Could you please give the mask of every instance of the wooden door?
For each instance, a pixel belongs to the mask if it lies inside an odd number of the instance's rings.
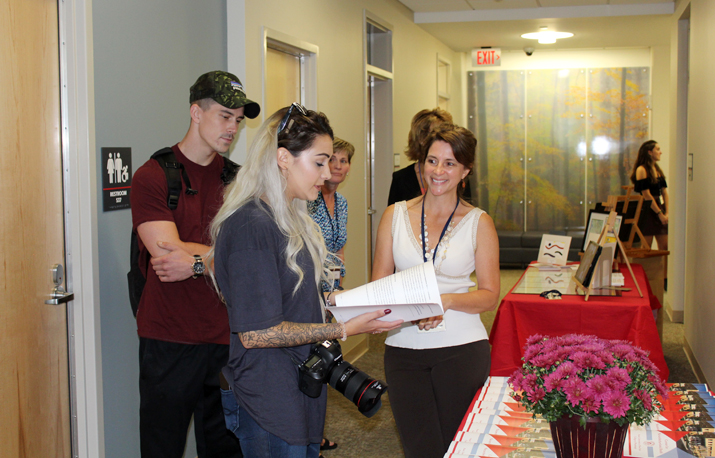
[[[295,102],[303,103],[301,96],[301,67],[300,56],[269,46],[266,51],[266,78],[265,87],[266,101],[264,114],[266,119],[274,112]]]
[[[51,269],[54,264],[64,264],[64,236],[60,125],[58,16],[56,0],[5,0],[0,3],[0,254],[0,371],[0,399],[3,403],[0,418],[0,456],[26,458],[71,457],[66,306],[45,304],[53,287]]]

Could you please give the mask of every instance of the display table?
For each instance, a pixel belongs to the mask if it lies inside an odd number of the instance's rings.
[[[561,300],[549,300],[534,294],[515,294],[511,292],[504,297],[497,312],[489,338],[492,347],[490,375],[495,376],[509,376],[522,365],[523,348],[528,337],[535,334],[556,336],[574,333],[597,336],[606,339],[626,340],[650,353],[650,359],[660,370],[659,374],[663,380],[667,380],[669,372],[665,361],[653,311],[661,308],[660,302],[653,296],[642,266],[635,264],[631,266],[645,297],[640,297],[625,264],[620,265],[625,278],[625,287],[632,289],[623,293],[622,297],[591,296],[586,303],[583,296],[564,295]]]

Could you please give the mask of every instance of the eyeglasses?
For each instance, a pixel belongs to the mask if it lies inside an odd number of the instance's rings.
[[[286,127],[288,123],[294,108],[301,114],[306,117],[308,116],[306,108],[297,102],[293,102],[286,113],[279,123],[278,133],[281,133]],[[290,129],[290,126],[287,127]]]

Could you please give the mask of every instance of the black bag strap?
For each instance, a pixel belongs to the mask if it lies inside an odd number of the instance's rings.
[[[192,189],[189,178],[182,164],[176,158],[171,148],[165,147],[153,154],[151,158],[159,162],[166,175],[168,190],[167,205],[172,211],[177,208],[182,186],[182,179],[186,187],[186,193],[190,195],[197,194],[197,191]]]
[[[224,165],[221,176],[221,179],[224,185],[224,186],[228,186],[235,177],[239,170],[240,170],[241,166],[224,156]]]

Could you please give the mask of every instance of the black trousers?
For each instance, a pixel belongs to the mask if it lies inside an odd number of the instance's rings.
[[[477,391],[486,381],[490,367],[490,347],[487,339],[454,347],[418,350],[387,346],[385,352],[385,369],[390,403],[402,443],[406,458],[441,458],[446,452]]]
[[[198,458],[242,458],[238,439],[225,427],[219,383],[219,371],[227,363],[229,346],[216,344],[191,345],[140,338],[140,429],[141,457],[146,458],[181,458],[184,454],[187,432],[193,414]]]

